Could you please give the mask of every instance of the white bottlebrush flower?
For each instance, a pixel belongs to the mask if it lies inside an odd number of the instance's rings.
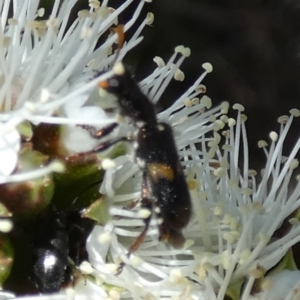
[[[109,201],[114,202],[109,212],[115,218],[103,227],[97,227],[91,236],[88,245],[91,263],[95,269],[94,274],[101,285],[105,283],[117,288],[121,298],[147,299],[149,297],[154,299],[186,296],[186,299],[196,295],[199,291],[193,283],[185,278],[187,266],[195,264],[191,250],[187,247],[192,243],[188,241],[185,249],[173,249],[168,245],[158,241],[158,235],[157,220],[152,220],[146,241],[141,246],[128,260],[126,256],[128,247],[139,234],[143,225],[143,211],[138,207],[131,210],[123,210],[125,205],[141,197],[141,171],[133,162],[134,156],[130,154],[118,157],[114,161],[116,165],[107,170],[103,183],[100,190],[102,194],[107,195]],[[183,159],[182,165],[186,168],[192,164],[200,163],[204,160],[212,161],[209,156],[193,157],[200,154],[194,146],[202,142],[208,144],[220,139],[220,135],[216,132],[224,127],[224,122],[217,119],[222,115],[227,113],[229,103],[225,103],[215,108],[211,108],[211,100],[206,96],[201,95],[206,89],[201,83],[206,74],[210,72],[212,68],[210,64],[204,64],[205,71],[185,93],[168,109],[158,114],[158,120],[167,122],[172,125],[179,153]],[[165,65],[161,59],[155,58],[159,62],[157,69],[148,77],[140,83],[141,88],[155,102],[164,90],[167,84],[178,72],[178,68],[185,56],[189,56],[189,49],[180,46],[175,49],[175,54]],[[116,274],[118,265],[123,259],[125,266],[121,274]],[[179,256],[187,258],[183,260],[177,260]],[[106,257],[113,259],[109,264]],[[180,58],[176,60],[180,53]]]
[[[290,288],[300,281],[299,271],[291,273],[289,285],[277,283],[287,274],[270,277],[267,271],[276,266],[292,246],[300,241],[300,231],[299,222],[290,216],[291,229],[283,236],[279,237],[274,233],[290,215],[297,210],[300,204],[300,185],[295,183],[300,179],[292,176],[294,171],[298,166],[298,161],[295,157],[300,147],[300,138],[287,158],[283,155],[285,138],[291,125],[293,118],[299,116],[299,111],[295,109],[291,110],[291,117],[283,116],[278,119],[281,125],[279,134],[274,132],[270,133],[271,143],[268,151],[266,142],[262,141],[258,144],[265,152],[267,161],[260,180],[256,179],[257,172],[249,169],[248,145],[245,126],[246,116],[241,113],[244,109],[239,103],[232,107],[238,111],[237,120],[226,117],[227,104],[212,110],[205,111],[204,107],[193,111],[202,112],[193,118],[192,108],[201,104],[197,101],[188,99],[192,104],[181,111],[182,99],[174,104],[174,108],[162,113],[159,117],[173,124],[179,150],[185,168],[192,197],[194,216],[184,232],[187,239],[186,246],[182,250],[174,249],[165,243],[158,241],[157,220],[152,220],[146,239],[135,253],[128,259],[125,254],[130,245],[139,234],[144,224],[138,209],[124,210],[124,206],[140,197],[141,174],[137,167],[133,167],[131,159],[125,156],[116,158],[117,167],[107,172],[101,191],[109,196],[114,203],[109,213],[116,217],[105,226],[96,228],[91,237],[89,249],[92,264],[95,269],[95,276],[100,277],[100,284],[107,283],[120,288],[120,298],[149,299],[212,299],[223,300],[226,295],[235,299],[273,299],[271,295],[276,294],[276,288],[281,287],[281,292],[277,294],[278,300],[298,299],[297,293]],[[256,279],[263,279],[259,292],[252,291],[253,285]],[[120,275],[114,275],[120,261],[125,261],[125,267]],[[228,130],[222,132],[224,142],[216,131],[222,129],[226,123]],[[212,138],[206,134],[212,128],[216,129]],[[106,257],[110,258],[114,264],[107,264]],[[188,92],[193,95],[195,86]],[[205,95],[201,101],[208,103]]]
[[[300,285],[300,271],[296,270],[293,271],[285,269],[273,275],[267,276],[263,283],[264,292],[263,292],[255,296],[260,299],[266,299],[279,300],[284,299],[286,300],[299,299],[300,295],[299,287]]]
[[[20,135],[18,131],[14,127],[10,128],[8,123],[0,123],[0,159],[0,178],[4,176],[10,175],[14,169],[17,163],[18,157],[18,152],[20,149]]]
[[[111,55],[113,44],[117,42],[118,38],[117,34],[108,34],[104,43],[98,46],[98,41],[109,32],[110,28],[117,24],[118,15],[128,7],[134,0],[128,0],[116,9],[108,7],[106,1],[101,6],[99,1],[89,1],[90,9],[78,12],[78,17],[71,26],[67,26],[72,9],[77,0],[60,1],[55,0],[49,18],[42,20],[46,9],[39,7],[39,1],[26,0],[18,2],[9,0],[0,2],[0,36],[1,46],[0,57],[1,61],[0,76],[0,116],[2,140],[0,144],[1,160],[0,175],[0,182],[19,181],[24,180],[24,176],[20,178],[7,176],[17,167],[17,157],[20,146],[20,138],[16,132],[16,126],[25,120],[38,124],[42,122],[58,124],[97,124],[102,126],[111,122],[110,118],[92,118],[86,112],[86,108],[82,107],[101,76],[96,78],[96,70],[104,70],[114,59],[116,55]],[[118,59],[122,59],[126,52],[136,45],[143,38],[138,36],[143,27],[152,22],[152,15],[149,15],[141,24],[136,33],[120,51]],[[68,105],[79,98],[84,99],[75,115],[62,108],[64,104]],[[145,2],[141,1],[131,19],[124,27],[125,32],[135,23]],[[54,168],[48,168],[43,171],[29,175],[29,178],[38,177],[56,170]],[[85,112],[80,115],[80,109]]]
[[[296,284],[300,279],[299,272],[266,275],[259,291],[255,293],[252,289],[255,280],[261,278],[284,257],[289,249],[300,240],[299,222],[294,218],[290,219],[291,228],[284,236],[275,238],[274,234],[284,221],[300,206],[300,184],[294,184],[293,171],[299,164],[295,158],[300,146],[299,140],[288,158],[283,156],[283,144],[294,116],[299,116],[298,110],[291,110],[291,117],[282,116],[280,134],[271,133],[271,144],[268,150],[264,141],[259,143],[266,153],[267,163],[260,180],[256,180],[256,172],[249,169],[247,137],[244,123],[246,118],[241,112],[244,108],[239,105],[233,107],[239,111],[236,120],[227,117],[228,103],[212,108],[211,100],[206,96],[199,97],[206,91],[201,82],[206,74],[212,71],[211,64],[204,64],[205,73],[170,107],[158,115],[158,120],[171,123],[193,200],[193,218],[183,233],[187,239],[183,249],[173,249],[168,244],[158,241],[157,218],[153,218],[145,240],[140,247],[129,259],[126,255],[129,247],[144,226],[143,218],[145,211],[140,211],[138,206],[128,211],[122,208],[129,203],[140,198],[141,172],[134,163],[132,154],[120,156],[110,165],[105,161],[107,170],[100,192],[112,203],[110,211],[112,218],[105,226],[96,226],[87,243],[90,261],[82,264],[79,269],[88,278],[79,282],[74,289],[68,289],[57,295],[45,296],[29,296],[22,299],[212,299],[223,300],[226,295],[235,299],[267,299],[275,294],[282,300],[296,299],[296,293],[280,279],[287,276]],[[109,34],[105,42],[96,48],[97,41],[116,23],[117,17],[133,0],[126,0],[116,11],[107,7],[107,2],[90,1],[90,11],[80,11],[74,23],[67,29],[69,14],[76,0],[55,1],[51,14],[46,21],[36,21],[43,13],[43,9],[38,9],[39,1],[25,0],[20,2],[2,1],[0,5],[1,39],[0,104],[1,109],[0,172],[0,183],[30,180],[54,171],[62,171],[62,165],[54,161],[45,167],[22,173],[12,173],[17,166],[21,140],[17,126],[26,120],[36,124],[42,122],[67,125],[71,127],[65,134],[65,146],[72,152],[87,151],[78,144],[91,148],[92,144],[86,145],[74,132],[76,123],[103,126],[112,122],[98,107],[94,107],[90,97],[99,80],[111,76],[110,71],[95,78],[95,70],[105,70],[116,58],[111,53],[112,46],[117,40],[117,34]],[[189,49],[179,46],[174,55],[166,64],[156,56],[157,69],[140,83],[141,88],[155,104],[172,78],[183,81],[184,75],[179,69],[181,63],[189,54]],[[120,51],[119,60],[140,41],[139,32],[153,17],[149,15],[133,36]],[[132,18],[125,26],[125,32],[135,22],[143,5],[141,0]],[[0,291],[0,299],[12,299],[14,295]],[[123,125],[116,134],[122,135],[132,127]],[[122,274],[115,274],[121,261],[125,263]],[[223,132],[223,136],[219,133],[226,125],[229,129]],[[280,295],[275,289],[280,286]],[[12,17],[9,11],[12,4]]]
[[[284,116],[280,118],[281,127],[279,135],[274,132],[270,133],[271,143],[269,151],[265,142],[258,143],[266,153],[267,162],[260,181],[256,179],[256,172],[249,169],[248,146],[245,125],[246,116],[241,113],[244,109],[240,104],[232,107],[238,111],[237,120],[225,118],[230,129],[222,134],[227,138],[225,144],[215,148],[215,154],[220,164],[213,171],[209,170],[209,166],[204,164],[200,169],[192,167],[190,171],[192,176],[200,182],[199,189],[192,191],[194,207],[196,214],[195,224],[190,224],[193,229],[201,232],[199,237],[202,241],[198,252],[194,251],[195,257],[199,264],[198,274],[202,274],[203,282],[208,283],[207,290],[215,291],[216,296],[210,299],[223,299],[226,293],[230,294],[230,289],[236,288],[239,281],[244,280],[246,284],[241,292],[241,299],[248,299],[250,295],[255,279],[262,277],[265,271],[269,270],[276,265],[293,245],[300,241],[299,227],[295,221],[291,220],[291,229],[286,235],[280,238],[272,238],[275,232],[290,215],[300,206],[300,193],[299,184],[293,187],[297,180],[292,177],[293,172],[298,166],[298,161],[295,157],[299,150],[300,144],[300,139],[286,159],[283,155],[283,144],[293,119],[299,116],[299,110],[291,110],[291,117]],[[207,151],[204,143],[201,151]]]

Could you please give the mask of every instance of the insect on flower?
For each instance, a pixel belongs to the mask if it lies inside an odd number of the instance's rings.
[[[99,152],[107,149],[113,145],[121,141],[134,142],[135,154],[135,161],[143,172],[141,190],[141,208],[149,210],[149,215],[144,219],[145,227],[136,240],[130,247],[127,256],[129,257],[133,252],[137,250],[145,237],[154,211],[162,221],[159,226],[160,240],[167,241],[175,248],[179,248],[183,246],[185,239],[182,233],[182,229],[188,224],[191,214],[191,201],[188,188],[178,154],[171,126],[166,123],[160,122],[157,119],[154,106],[145,94],[143,94],[138,85],[120,62],[113,67],[113,76],[104,81],[99,82],[99,87],[107,92],[116,96],[121,116],[125,116],[132,120],[137,130],[135,138],[127,137],[120,137],[113,140],[109,140],[99,144],[90,152]],[[114,123],[98,131],[92,127],[84,126],[91,134],[94,138],[102,138],[112,132],[119,124]],[[121,271],[124,264],[121,264],[119,271]]]
[[[74,261],[75,266],[78,266],[82,261],[87,259],[87,255],[85,247],[86,240],[94,225],[94,221],[86,218],[82,218],[80,211],[56,211],[51,207],[37,216],[37,221],[38,226],[34,232],[33,241],[33,256],[32,260],[33,266],[32,275],[32,279],[40,293],[53,293],[59,291],[63,283],[68,284],[72,279],[72,272],[68,263],[68,256]]]
[[[118,64],[113,69],[115,75],[105,81],[99,83],[100,87],[113,94],[117,97],[120,108],[121,115],[131,118],[137,128],[135,156],[136,162],[143,172],[142,189],[142,207],[152,210],[153,198],[156,200],[158,208],[159,214],[162,218],[163,222],[160,227],[160,240],[166,240],[173,246],[177,248],[182,246],[184,242],[184,238],[181,231],[187,224],[190,218],[191,212],[191,202],[187,185],[177,151],[176,146],[171,127],[166,123],[158,122],[155,112],[154,106],[150,101],[140,90],[137,84],[133,79],[128,71],[126,71],[122,64]],[[146,227],[132,247],[129,252],[133,252],[141,242],[148,228],[151,217],[151,214],[145,221]],[[106,148],[120,141],[133,141],[127,137],[122,137],[116,140],[101,144],[95,149]],[[151,188],[151,194],[148,185],[149,183]]]

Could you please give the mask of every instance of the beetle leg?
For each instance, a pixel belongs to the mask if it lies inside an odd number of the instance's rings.
[[[127,254],[128,259],[131,255],[133,253],[137,250],[143,241],[146,236],[150,223],[152,216],[152,212],[153,202],[151,198],[150,200],[149,193],[149,189],[147,179],[147,175],[144,171],[143,176],[141,190],[141,208],[143,209],[147,209],[151,212],[148,217],[144,219],[145,226],[143,230],[132,245],[131,245]],[[123,261],[119,266],[117,271],[117,275],[121,273],[125,264]]]
[[[98,145],[91,151],[96,152],[100,152],[106,150],[115,144],[123,141],[130,142],[132,142],[132,138],[128,137],[121,137],[114,140],[105,142]]]
[[[119,124],[117,123],[113,123],[104,127],[99,130],[98,131],[95,127],[87,125],[76,125],[88,131],[91,136],[96,139],[100,139],[111,133]]]
[[[104,142],[98,145],[93,149],[89,151],[83,152],[81,152],[75,155],[80,156],[82,156],[83,157],[87,155],[94,154],[98,152],[101,152],[106,150],[115,144],[123,141],[131,143],[133,141],[131,137],[121,137],[110,141]]]

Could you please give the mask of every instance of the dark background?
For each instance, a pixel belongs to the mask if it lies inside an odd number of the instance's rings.
[[[155,21],[152,28],[148,28],[143,50],[137,65],[137,74],[143,73],[151,63],[150,57],[154,54],[167,58],[176,45],[182,44],[191,48],[193,54],[185,62],[183,69],[186,75],[185,83],[181,84],[177,82],[163,95],[165,102],[171,99],[193,81],[202,72],[201,67],[202,63],[208,61],[212,63],[214,71],[205,78],[205,83],[208,89],[207,93],[212,99],[215,104],[226,100],[232,103],[238,102],[245,106],[248,117],[247,125],[253,168],[261,165],[264,157],[262,151],[257,146],[257,141],[261,139],[269,140],[268,135],[271,130],[279,132],[278,116],[289,113],[290,108],[300,108],[300,6],[299,1],[225,0],[165,0],[161,1],[153,0],[152,9],[155,15]],[[286,156],[299,135],[299,120],[292,129],[286,144]]]

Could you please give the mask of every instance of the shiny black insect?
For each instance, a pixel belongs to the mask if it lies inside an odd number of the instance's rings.
[[[185,240],[181,230],[188,224],[191,214],[191,202],[188,188],[178,154],[172,130],[170,126],[166,123],[158,122],[156,115],[154,106],[147,97],[142,92],[127,70],[126,71],[122,64],[118,64],[113,68],[114,74],[111,78],[99,83],[99,87],[116,96],[120,110],[120,114],[129,118],[132,120],[137,129],[137,136],[135,140],[137,143],[136,154],[136,161],[143,173],[141,193],[141,207],[149,209],[152,213],[145,221],[145,228],[135,242],[129,249],[128,256],[138,248],[146,235],[153,212],[154,202],[159,209],[159,216],[163,221],[159,228],[160,234],[160,240],[168,241],[173,247],[178,248],[182,247]],[[117,139],[105,142],[98,145],[92,152],[102,151],[108,148],[117,142],[124,141],[132,142],[132,138],[122,137]],[[114,130],[118,124],[114,123],[97,132],[86,126],[93,136],[100,138]]]
[[[86,240],[94,225],[94,221],[86,218],[82,218],[80,212],[76,211],[66,212],[62,211],[60,212],[49,208],[38,216],[36,221],[37,227],[33,235],[33,255],[32,260],[33,268],[31,277],[37,288],[40,293],[53,293],[59,291],[63,283],[68,284],[72,277],[72,273],[68,263],[68,256],[72,259],[77,267],[82,261],[87,259],[87,253],[85,249]]]

